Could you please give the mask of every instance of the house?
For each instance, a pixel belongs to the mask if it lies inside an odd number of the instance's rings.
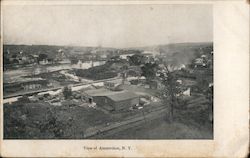
[[[59,61],[57,62],[60,64],[70,64],[72,62],[68,59],[62,58],[64,59],[62,59]]]
[[[48,84],[49,84],[47,80],[42,80],[44,79],[40,80],[29,81],[21,83],[21,87],[22,86],[24,90],[34,90],[43,88],[48,86]]]
[[[202,53],[201,58],[206,59],[207,57],[204,53],[203,55]]]
[[[122,59],[127,59],[129,57],[134,55],[134,53],[129,53],[131,54],[123,54],[119,55],[119,58]]]
[[[145,63],[155,63],[155,59],[157,59],[152,56],[146,55],[148,56],[144,56],[143,61]]]
[[[39,62],[40,65],[45,65],[49,64],[48,60],[46,59],[44,59],[40,61]]]
[[[38,56],[36,55],[36,56],[35,55],[29,55],[27,56],[27,61],[28,63],[37,63],[37,60],[38,60]],[[36,56],[37,56],[37,57]]]
[[[89,90],[84,92],[86,96],[86,101],[92,104],[93,102],[97,104],[97,106],[101,107],[109,111],[116,111],[121,110],[128,109],[133,106],[139,104],[139,95],[138,97],[135,93],[128,91],[111,91],[107,89],[97,89],[93,90]]]
[[[121,84],[121,81],[106,81],[105,80],[104,85],[107,89],[114,89]]]
[[[149,84],[149,88],[154,89],[162,89],[164,87],[160,81],[156,79],[149,81],[148,86]]]
[[[204,58],[199,58],[195,59],[195,68],[205,67],[206,65],[205,60],[204,62]]]
[[[195,60],[195,64],[203,64],[203,59],[201,58],[196,58]]]
[[[178,69],[179,70],[185,69],[187,67],[183,64],[182,63]]]
[[[145,50],[147,51],[143,51],[142,54],[146,56],[150,56],[155,57],[156,55],[160,55],[160,52],[158,51],[151,51]]]
[[[191,88],[189,88],[181,93],[184,95],[185,96],[191,96]]]
[[[26,78],[28,79],[20,79],[14,82],[6,83],[4,85],[4,91],[7,92],[13,93],[16,92],[25,90],[26,91],[33,90],[37,90],[48,86],[49,82],[47,80],[38,78],[30,78],[32,79]]]
[[[108,53],[104,52],[99,52],[101,53],[96,55],[97,60],[101,60],[109,58],[108,57]]]

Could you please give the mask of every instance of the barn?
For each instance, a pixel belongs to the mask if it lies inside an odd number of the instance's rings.
[[[97,105],[98,106],[103,108],[109,111],[116,111],[121,110],[128,109],[132,106],[139,104],[139,96],[132,92],[123,90],[124,91],[111,91],[107,89],[94,89],[96,90],[91,90],[85,91],[87,101],[90,103],[95,102]]]

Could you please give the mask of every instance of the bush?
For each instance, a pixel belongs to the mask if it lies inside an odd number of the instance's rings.
[[[135,85],[139,84],[139,81],[138,80],[132,80],[129,82],[133,85]]]
[[[71,98],[72,94],[72,89],[68,87],[65,87],[63,90],[63,94],[65,98],[66,99],[67,99]]]
[[[28,97],[26,96],[24,96],[18,99],[19,104],[20,103],[29,103],[30,101]]]

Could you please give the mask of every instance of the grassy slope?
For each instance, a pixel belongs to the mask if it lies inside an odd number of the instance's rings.
[[[167,57],[171,59],[170,63],[174,65],[188,64],[195,57],[195,53],[199,50],[199,48],[211,47],[214,45],[211,43],[181,43],[177,44],[163,45],[159,46],[159,48],[163,54],[167,55]]]
[[[166,121],[166,117],[151,121],[148,121],[142,125],[125,130],[117,133],[111,136],[106,137],[104,138],[121,139],[213,139],[213,124],[208,121],[208,115],[209,113],[207,108],[208,104],[202,96],[194,101],[191,99],[186,106],[188,106],[189,108],[181,109],[176,109],[174,113],[175,120],[172,124]],[[192,105],[191,109],[190,106],[191,106]]]
[[[4,105],[4,128],[5,138],[41,138],[39,139],[45,138],[72,138],[81,137],[85,130],[90,127],[101,124],[104,124],[108,122],[112,122],[112,118],[110,116],[92,108],[73,106],[72,107],[66,106],[55,107],[45,103],[32,103],[24,104],[20,103],[18,104],[8,105]],[[55,127],[48,121],[51,121],[53,116],[55,118],[57,123],[56,128],[62,129],[64,132],[61,136],[57,137],[53,134],[52,130]],[[44,124],[49,125],[43,132],[41,128]],[[51,112],[52,116],[48,114]]]
[[[114,139],[212,139],[213,137],[212,132],[212,128],[204,127],[199,127],[191,125],[189,125],[176,121],[171,124],[162,119],[158,119],[146,123],[142,126],[133,128],[134,129],[128,129],[112,136],[110,136]]]

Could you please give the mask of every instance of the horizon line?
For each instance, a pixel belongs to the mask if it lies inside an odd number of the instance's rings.
[[[98,45],[100,46],[95,45],[97,46],[93,46],[85,45],[87,46],[79,45],[70,45],[66,44],[68,45],[55,44],[51,45],[52,44],[20,44],[6,43],[4,44],[3,42],[3,46],[6,45],[10,45],[25,46],[55,46],[70,47],[93,47],[97,48],[95,47],[104,48],[114,48],[118,49],[131,48],[136,48],[151,47],[166,45],[177,44],[184,44],[199,43],[213,43],[213,41],[203,41],[201,42],[176,42],[164,44],[147,45],[143,46],[139,46],[125,47],[118,47],[106,46],[102,46]]]

